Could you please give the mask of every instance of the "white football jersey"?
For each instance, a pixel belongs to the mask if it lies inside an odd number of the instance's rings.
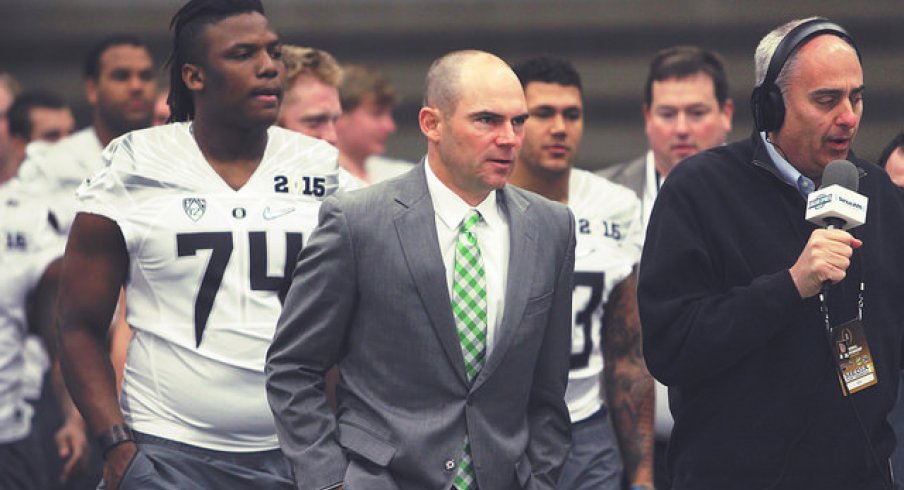
[[[24,359],[23,386],[23,394],[26,400],[33,402],[40,400],[43,387],[44,376],[51,367],[51,360],[49,354],[41,337],[35,333],[31,333],[26,337],[23,354]],[[59,254],[62,254],[62,247]]]
[[[628,276],[639,260],[641,248],[640,223],[640,203],[633,191],[581,169],[572,169],[569,184],[569,205],[576,219],[575,273],[574,280],[572,350],[568,384],[565,397],[572,422],[578,422],[596,413],[603,405],[602,375],[604,363],[601,345],[604,309],[612,290]]]
[[[85,180],[104,167],[105,163],[102,157],[103,148],[97,136],[93,126],[82,129],[54,144],[29,144],[27,157],[18,171],[17,178],[49,198],[48,205],[59,219],[61,232],[67,234],[78,206],[74,193]]]
[[[63,242],[52,226],[48,210],[37,198],[21,191],[13,181],[0,185],[0,268],[0,443],[11,442],[25,437],[31,429],[31,408],[25,401],[26,387],[23,381],[25,377],[25,349],[27,330],[25,306],[27,295],[36,287],[49,263],[63,252]]]
[[[337,190],[337,150],[327,143],[279,128],[269,128],[267,149],[257,169],[243,188],[232,190],[207,162],[191,134],[191,123],[178,123],[132,132],[110,143],[103,156],[110,164],[79,189],[80,212],[100,214],[116,222],[123,233],[130,260],[126,296],[126,316],[135,333],[128,352],[121,403],[126,420],[138,431],[210,449],[235,452],[268,450],[278,447],[273,419],[265,394],[264,361],[300,249],[315,226],[321,200]]]

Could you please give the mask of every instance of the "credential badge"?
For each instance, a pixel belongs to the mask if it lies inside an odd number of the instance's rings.
[[[202,198],[183,198],[183,208],[187,216],[191,219],[196,222],[203,216],[206,210],[206,199]]]

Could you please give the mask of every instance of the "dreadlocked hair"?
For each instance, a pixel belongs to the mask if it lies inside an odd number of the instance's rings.
[[[177,122],[193,120],[195,113],[193,95],[182,80],[182,66],[187,63],[197,63],[204,53],[199,51],[203,44],[199,42],[204,26],[216,23],[225,18],[237,15],[254,12],[265,14],[260,0],[190,0],[172,18],[170,28],[173,32],[173,46],[167,65],[170,71],[170,89],[167,102],[171,112],[169,122]]]

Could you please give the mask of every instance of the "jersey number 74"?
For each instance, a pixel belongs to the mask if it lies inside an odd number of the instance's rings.
[[[194,303],[194,320],[196,347],[200,345],[216,296],[222,283],[223,277],[233,251],[233,232],[199,232],[176,235],[178,257],[195,256],[198,250],[211,249],[211,254]],[[264,291],[276,291],[281,304],[287,293],[298,255],[302,247],[302,233],[286,232],[286,255],[283,276],[268,276],[267,271],[267,252],[266,233],[261,230],[248,233],[249,243],[250,285],[251,290]]]

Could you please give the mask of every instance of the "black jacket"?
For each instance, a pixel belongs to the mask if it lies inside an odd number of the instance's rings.
[[[818,298],[800,299],[789,272],[816,226],[804,221],[806,199],[780,177],[757,134],[753,138],[698,154],[677,166],[662,187],[653,210],[641,263],[638,298],[644,335],[644,351],[650,372],[670,388],[670,402],[675,421],[668,458],[673,487],[680,490],[742,488],[882,488],[875,459],[887,474],[887,460],[895,441],[886,416],[896,400],[904,326],[904,210],[897,189],[879,167],[849,155],[860,171],[859,192],[869,198],[866,224],[851,232],[865,243],[855,254],[846,279],[831,289],[829,305],[833,325],[855,317],[860,279],[865,278],[864,324],[877,368],[879,384],[843,398],[830,353]],[[870,452],[858,420],[858,413],[873,448]]]

